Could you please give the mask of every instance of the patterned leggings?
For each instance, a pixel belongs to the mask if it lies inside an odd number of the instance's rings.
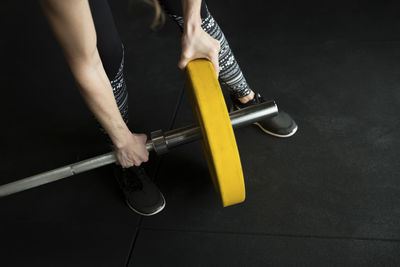
[[[95,25],[97,36],[97,45],[102,62],[112,86],[114,95],[123,120],[128,124],[128,92],[124,77],[124,48],[117,31],[107,0],[89,0],[93,19]],[[219,65],[220,67],[219,80],[222,85],[227,88],[229,92],[233,97],[238,98],[248,95],[251,91],[235,58],[229,46],[228,42],[219,26],[209,11],[204,0],[201,7],[202,29],[215,39],[220,40],[221,48],[219,54]],[[160,5],[162,6],[167,15],[175,21],[183,33],[183,20],[181,4],[181,0],[159,0]],[[111,140],[99,122],[95,119],[98,127],[105,135],[107,143],[113,148]]]
[[[249,94],[251,90],[247,83],[239,66],[221,29],[209,11],[205,1],[203,0],[201,7],[202,29],[216,40],[220,41],[221,48],[219,54],[219,64],[220,68],[219,79],[220,83],[226,87],[231,95],[237,98],[243,97]],[[181,0],[159,0],[160,3],[169,17],[173,19],[178,25],[183,32],[183,20],[181,4]]]

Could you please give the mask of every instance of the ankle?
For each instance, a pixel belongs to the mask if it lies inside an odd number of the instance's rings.
[[[237,99],[242,103],[243,104],[244,104],[253,99],[255,94],[254,93],[252,90],[249,94],[243,97]]]

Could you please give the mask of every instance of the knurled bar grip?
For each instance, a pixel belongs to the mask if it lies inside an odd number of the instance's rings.
[[[2,197],[52,182],[113,163],[117,160],[113,151],[107,153],[68,165],[32,176],[13,182],[0,186],[0,197]],[[158,154],[162,154],[167,152],[171,148],[197,140],[202,138],[199,126],[195,125],[191,125],[168,131],[164,133],[160,130],[151,133],[151,140],[147,141],[146,148],[149,152],[154,151]],[[235,111],[229,114],[232,125],[235,129],[277,115],[278,109],[274,101],[272,100]]]

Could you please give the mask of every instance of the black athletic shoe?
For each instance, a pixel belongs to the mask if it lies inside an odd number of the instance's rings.
[[[120,186],[125,197],[126,202],[129,207],[138,214],[146,216],[150,216],[156,214],[162,210],[165,206],[165,201],[164,197],[156,185],[152,182],[150,178],[146,173],[143,167],[133,166],[129,168],[123,168],[119,165],[114,164],[114,174]]]
[[[289,114],[281,110],[278,110],[278,114],[276,116],[260,121],[253,123],[266,133],[278,137],[289,137],[293,135],[297,131],[298,127],[294,120],[293,120]],[[264,99],[259,93],[255,93],[254,98],[251,100],[243,104],[237,99],[232,96],[231,97],[232,104],[231,111],[237,110],[246,107],[264,102],[266,101]]]

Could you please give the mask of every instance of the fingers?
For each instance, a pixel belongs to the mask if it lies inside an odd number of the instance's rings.
[[[184,70],[189,62],[198,58],[204,58],[210,60],[214,67],[217,78],[219,77],[220,68],[219,65],[219,61],[220,43],[218,40],[214,39],[210,36],[208,36],[210,41],[209,42],[209,46],[203,51],[196,51],[196,49],[195,48],[191,49],[185,47],[182,51],[180,60],[179,61],[177,65],[179,69]]]
[[[137,134],[137,136],[140,140],[141,142],[146,143],[147,139],[147,135],[145,134]]]
[[[216,74],[217,79],[219,76],[219,71],[220,71],[219,67],[219,63],[218,56],[215,57],[214,55],[214,57],[209,60],[212,62],[212,63],[214,67]]]
[[[220,69],[219,64],[219,59],[220,45],[220,41],[219,41],[215,39],[215,46],[213,50],[211,55],[210,60],[212,63],[214,67],[216,73],[217,79],[219,76]]]
[[[116,164],[124,168],[128,168],[134,166],[140,166],[143,162],[147,162],[149,159],[149,153],[146,147],[147,134],[136,134],[132,133],[131,138],[129,143],[126,147],[122,148],[116,150],[116,154],[117,160]]]
[[[144,159],[142,160],[138,159],[134,160],[130,160],[125,158],[126,159],[121,160],[122,163],[119,163],[118,161],[117,165],[121,165],[122,168],[129,168],[133,166],[140,166],[143,162],[147,162],[148,161],[148,157],[145,161]]]
[[[220,70],[219,65],[219,61],[218,52],[214,52],[210,55],[203,57],[211,61],[215,70],[217,78],[219,77],[219,72]],[[189,58],[184,58],[182,57],[180,61],[179,61],[177,65],[179,69],[184,70],[189,61],[196,59],[195,57],[191,59]]]
[[[189,60],[186,58],[181,57],[181,58],[177,65],[179,69],[184,70]]]
[[[217,77],[219,76],[219,63],[220,41],[213,37],[203,29],[200,27],[191,32],[184,32],[181,39],[181,55],[180,59],[177,64],[179,69],[184,70],[189,62],[198,58],[205,58],[211,61],[214,67]]]
[[[117,158],[116,165],[120,165],[123,168],[128,168],[133,166],[135,164],[133,163],[125,157],[123,157],[117,156]]]
[[[140,142],[144,144],[145,145],[141,146],[142,150],[137,156],[137,160],[135,161],[140,161],[139,166],[141,162],[147,162],[149,158],[149,153],[147,149],[146,148],[147,135],[145,134],[139,134],[138,136],[140,140]]]

